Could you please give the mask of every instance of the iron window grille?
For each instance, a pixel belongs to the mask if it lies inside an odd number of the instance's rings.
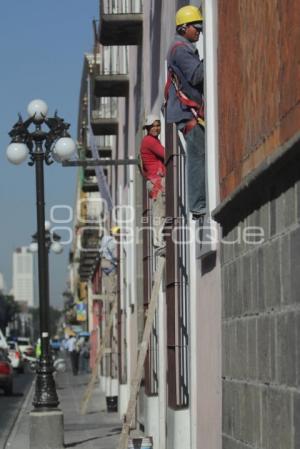
[[[151,224],[152,220],[151,207],[151,201],[148,196],[148,193],[144,182],[143,197],[143,252],[144,274],[144,307],[147,311],[151,295],[156,267],[156,260],[152,243],[152,237]],[[159,368],[158,363],[158,323],[157,310],[156,313],[151,335],[145,365],[145,376],[144,380],[145,386],[145,393],[149,396],[153,396],[158,394],[158,372]]]
[[[190,398],[189,371],[189,331],[190,327],[189,318],[189,244],[189,234],[187,224],[188,218],[186,180],[186,156],[184,147],[178,136],[175,126],[167,124],[166,131],[166,163],[167,167],[166,188],[166,215],[167,219],[165,229],[167,249],[166,280],[167,323],[168,393],[168,405],[172,408],[181,408],[188,407]]]

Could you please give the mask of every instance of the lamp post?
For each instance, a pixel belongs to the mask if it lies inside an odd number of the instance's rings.
[[[54,252],[55,254],[59,254],[63,252],[63,247],[59,242],[62,238],[57,234],[51,231],[50,226],[50,222],[46,221],[45,222],[45,238],[46,248],[48,252],[48,254],[50,250]],[[36,233],[32,235],[32,241],[29,247],[30,252],[34,253],[38,251],[38,246],[37,231]]]
[[[63,421],[62,412],[57,408],[59,403],[53,376],[53,366],[49,348],[49,292],[48,261],[47,232],[45,228],[44,174],[44,163],[49,166],[55,160],[61,161],[66,160],[75,152],[75,144],[68,133],[69,125],[55,113],[54,117],[47,118],[48,106],[43,100],[34,100],[29,103],[27,110],[30,117],[24,122],[20,114],[17,122],[9,133],[12,140],[7,149],[7,157],[10,162],[17,165],[26,160],[29,155],[30,161],[27,163],[31,166],[35,165],[36,185],[36,203],[37,225],[36,241],[38,245],[38,270],[41,355],[36,372],[35,394],[33,401],[34,409],[31,414],[30,441],[30,449],[37,449],[43,447],[58,449],[63,446]]]
[[[44,268],[47,278],[47,284],[46,293],[49,294],[49,256],[50,250],[57,255],[63,253],[63,246],[58,242],[62,239],[59,235],[51,231],[51,225],[49,221],[45,221],[44,228],[45,226],[45,240],[47,252],[46,262],[46,266]],[[29,246],[29,251],[33,254],[37,253],[38,249],[37,232],[32,235],[32,241]]]

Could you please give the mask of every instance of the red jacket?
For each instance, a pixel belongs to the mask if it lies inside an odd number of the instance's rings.
[[[144,175],[147,180],[151,180],[152,182],[166,175],[166,170],[164,162],[165,156],[165,150],[158,138],[154,137],[150,135],[146,135],[143,139],[141,143],[140,152],[143,165],[142,169]]]

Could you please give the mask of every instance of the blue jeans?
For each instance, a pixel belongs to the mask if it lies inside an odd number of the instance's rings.
[[[204,129],[197,124],[192,130],[185,135],[187,152],[187,168],[186,173],[187,179],[189,211],[192,212],[202,212],[206,207],[206,178],[205,174],[206,170],[205,163],[205,134]]]

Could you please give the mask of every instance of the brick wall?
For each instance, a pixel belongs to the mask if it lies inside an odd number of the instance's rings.
[[[300,30],[300,2],[296,0],[218,0],[219,16],[218,68],[219,98],[220,191],[222,200],[233,192],[243,179],[282,144],[298,131],[300,119],[300,54],[299,50]]]
[[[222,243],[223,337],[223,449],[300,449],[300,443],[300,232],[300,174],[298,157],[297,161],[291,161],[280,167],[268,177],[258,178],[249,188],[248,195],[252,198],[251,202],[241,198],[236,211],[234,224],[228,216]],[[263,227],[264,232],[263,241],[259,244],[252,244],[239,238],[251,226]]]

